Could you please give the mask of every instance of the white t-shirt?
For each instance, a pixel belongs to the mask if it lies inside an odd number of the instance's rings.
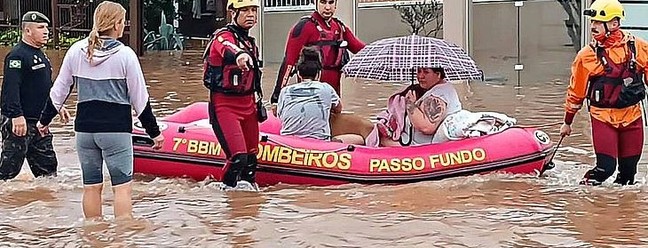
[[[422,101],[430,97],[438,97],[446,103],[446,108],[447,116],[457,113],[462,110],[462,106],[457,93],[451,83],[447,82],[438,84],[426,92],[421,98],[417,100],[415,104],[420,105]],[[430,135],[424,134],[413,127],[410,122],[409,118],[406,118],[406,123],[404,132],[407,132],[402,139],[406,139],[411,135],[408,135],[410,131],[412,132],[410,145],[417,145],[435,143],[439,142],[435,139],[435,135]],[[407,140],[404,140],[404,143],[407,143]]]

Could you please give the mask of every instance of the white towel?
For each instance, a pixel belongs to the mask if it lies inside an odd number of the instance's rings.
[[[438,129],[433,139],[433,143],[439,143],[452,140],[459,140],[471,137],[475,137],[493,134],[501,132],[515,125],[517,121],[513,118],[501,113],[491,112],[471,112],[466,110],[462,110],[446,117]]]

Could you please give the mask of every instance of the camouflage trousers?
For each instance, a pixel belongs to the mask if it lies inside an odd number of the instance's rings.
[[[29,121],[27,123],[27,135],[20,137],[15,135],[12,130],[12,119],[4,116],[0,117],[1,122],[0,126],[0,130],[2,137],[2,150],[0,160],[0,180],[6,180],[14,178],[18,175],[26,158],[32,172],[35,177],[46,176],[55,176],[57,171],[58,163],[56,154],[53,148],[52,139],[53,137],[51,133],[44,136],[41,136],[36,127],[36,123]]]

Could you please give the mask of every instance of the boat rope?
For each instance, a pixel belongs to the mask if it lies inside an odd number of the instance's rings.
[[[261,138],[261,142],[269,142],[289,148],[294,150],[298,150],[302,149],[305,150],[307,149],[300,148],[296,148],[290,145],[271,138],[267,135],[262,135]],[[317,153],[331,153],[329,152],[335,153],[343,151],[347,151],[351,152],[355,150],[355,146],[353,145],[348,145],[348,146],[340,148],[329,150],[316,150]]]
[[[561,121],[557,122],[555,122],[546,124],[528,125],[515,125],[511,127],[522,128],[543,128],[550,127],[563,124],[563,122]]]
[[[295,150],[302,149],[304,148],[296,148],[292,146],[274,139],[270,139],[268,135],[262,135],[260,141],[263,142],[268,142],[268,141],[277,145],[279,145]],[[353,145],[348,145],[348,146],[330,150],[317,150],[317,152],[325,153],[332,152],[349,151],[351,152],[355,150],[355,146]],[[178,133],[183,133],[189,130],[211,128],[211,127],[202,126],[193,124],[195,125],[184,126],[180,126],[178,129]]]
[[[307,150],[302,148],[298,148],[277,140],[271,138],[267,135],[262,135],[260,142],[268,142],[295,150],[301,150],[299,149]],[[556,122],[552,123],[535,125],[517,125],[511,127],[513,128],[543,128],[550,127],[562,124],[564,122]],[[326,153],[331,152],[335,153],[343,151],[347,151],[351,152],[355,150],[355,145],[348,145],[348,146],[335,149],[327,150],[317,150],[318,153]],[[189,130],[197,129],[210,128],[212,127],[201,126],[194,124],[194,125],[185,126],[181,126],[177,129],[179,133],[183,133]]]
[[[208,129],[206,128],[212,129],[212,127],[208,126],[204,126],[196,124],[191,124],[193,125],[184,126],[180,126],[177,131],[180,133],[183,133],[189,130],[204,129]]]

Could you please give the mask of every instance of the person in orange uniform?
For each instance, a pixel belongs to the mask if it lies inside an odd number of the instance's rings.
[[[316,2],[316,10],[310,16],[306,16],[300,19],[291,29],[288,36],[285,51],[285,56],[277,77],[276,84],[271,100],[273,113],[276,112],[276,106],[281,89],[286,85],[290,77],[296,72],[295,67],[302,49],[308,46],[314,46],[319,48],[322,59],[322,69],[320,81],[330,84],[340,97],[340,89],[341,69],[348,59],[348,51],[355,54],[365,47],[365,44],[355,36],[351,30],[341,21],[334,16],[336,9],[338,0],[314,0]]]
[[[572,74],[566,97],[564,124],[560,127],[560,133],[563,137],[571,134],[571,125],[575,115],[582,106],[585,99],[588,99],[589,110],[591,118],[593,147],[596,155],[596,166],[585,174],[580,184],[589,185],[599,185],[614,174],[618,162],[619,172],[614,182],[623,185],[634,184],[634,179],[643,147],[643,121],[639,102],[645,98],[645,76],[648,72],[648,44],[643,40],[627,32],[620,29],[621,21],[625,19],[623,5],[617,0],[596,0],[584,13],[591,21],[591,29],[594,40],[588,45],[581,49],[572,65]]]
[[[259,128],[258,121],[264,121],[258,115],[259,111],[255,102],[255,91],[261,96],[261,75],[258,48],[253,37],[249,36],[249,31],[257,22],[259,0],[228,0],[227,7],[231,14],[232,22],[214,33],[212,40],[205,50],[204,84],[210,91],[209,113],[214,132],[227,158],[222,180],[225,189],[234,188],[242,182],[250,184],[242,188],[252,187],[256,189],[255,174],[257,163],[257,152],[259,140]]]

